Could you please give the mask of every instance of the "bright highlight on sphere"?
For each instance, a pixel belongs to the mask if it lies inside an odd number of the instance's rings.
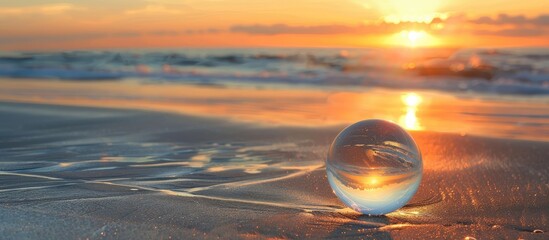
[[[358,122],[346,128],[336,137],[329,150],[326,165],[328,180],[334,192],[343,203],[358,212],[371,215],[380,215],[392,212],[402,207],[413,197],[419,186],[422,175],[422,160],[420,151],[412,138],[406,131],[396,124],[387,121],[374,119]]]

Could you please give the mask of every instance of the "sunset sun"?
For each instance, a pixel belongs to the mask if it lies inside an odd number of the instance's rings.
[[[392,45],[409,47],[413,48],[418,47],[429,47],[436,46],[440,44],[438,39],[434,35],[422,30],[403,30],[391,36],[389,43]]]
[[[422,39],[425,33],[426,32],[414,31],[408,31],[406,34],[406,36],[408,40],[410,45],[414,46],[416,45],[418,41]]]

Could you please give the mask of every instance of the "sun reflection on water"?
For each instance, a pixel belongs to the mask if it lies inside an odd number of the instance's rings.
[[[486,136],[539,140],[547,141],[547,135],[539,128],[548,122],[544,118],[529,117],[525,113],[534,112],[533,116],[542,115],[546,112],[546,97],[536,97],[530,96],[528,101],[520,97],[496,100],[485,98],[465,98],[444,93],[424,91],[418,92],[406,92],[384,89],[371,89],[366,92],[360,92],[345,90],[336,90],[271,88],[225,87],[199,86],[179,84],[147,85],[132,81],[108,82],[53,82],[31,79],[23,81],[0,80],[1,92],[0,97],[1,101],[78,106],[149,110],[220,119],[224,121],[232,121],[272,126],[322,127],[348,124],[370,118],[384,119],[398,124],[408,130],[423,130],[456,133],[473,133]],[[95,161],[140,162],[154,160],[146,158],[138,157],[119,159],[111,157],[94,160]],[[457,67],[483,65],[481,61],[473,56],[467,65]],[[207,164],[205,155],[194,158],[196,166]],[[490,113],[504,112],[510,115],[502,122],[502,116]],[[75,167],[70,163],[62,163],[60,167]],[[511,121],[524,123],[518,129]],[[58,114],[48,110],[46,114]],[[414,68],[414,63],[405,67]],[[181,165],[175,162],[168,164]]]
[[[416,114],[419,106],[423,100],[421,96],[415,93],[406,93],[401,96],[402,101],[406,107],[405,112],[399,119],[399,124],[406,129],[411,130],[421,130],[423,129]]]

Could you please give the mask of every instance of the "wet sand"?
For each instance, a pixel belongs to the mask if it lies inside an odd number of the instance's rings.
[[[462,239],[468,236],[478,239],[547,239],[549,228],[549,143],[424,132],[412,132],[422,152],[424,161],[424,176],[418,192],[408,205],[398,211],[379,217],[362,216],[345,207],[332,192],[326,179],[324,161],[329,144],[343,126],[325,127],[270,127],[176,114],[130,110],[15,103],[0,103],[0,179],[0,234],[7,239],[84,239],[119,238],[124,239],[147,238],[162,239],[217,238],[331,238],[428,239],[439,238]]]

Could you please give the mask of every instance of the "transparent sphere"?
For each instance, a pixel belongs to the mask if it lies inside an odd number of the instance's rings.
[[[382,215],[401,208],[410,200],[417,190],[421,180],[423,168],[421,154],[413,139],[406,131],[396,124],[387,121],[374,119],[358,122],[346,128],[336,137],[329,150],[326,165],[327,174],[329,182],[336,195],[349,207],[361,213],[372,215]]]

